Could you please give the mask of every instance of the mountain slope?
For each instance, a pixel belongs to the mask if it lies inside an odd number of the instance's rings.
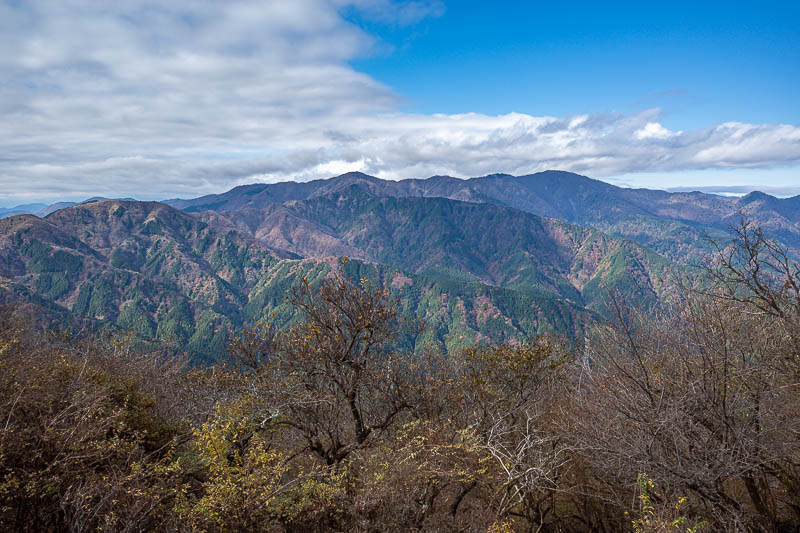
[[[255,284],[261,271],[278,260],[275,253],[262,244],[233,232],[219,230],[162,204],[112,201],[93,203],[61,210],[44,219],[29,215],[0,220],[0,279],[5,279],[7,285],[27,288],[40,298],[70,311],[75,315],[112,323],[135,330],[143,336],[186,342],[189,351],[200,351],[205,343],[210,343],[212,350],[221,348],[224,341],[223,328],[240,317],[239,310],[246,301],[246,287]]]
[[[517,177],[501,174],[463,180],[444,176],[396,181],[385,181],[359,173],[349,173],[334,178],[303,183],[290,182],[237,187],[223,194],[188,200],[174,200],[167,202],[178,208],[193,212],[213,210],[220,212],[244,209],[263,209],[270,205],[319,197],[357,185],[377,196],[406,197],[440,197],[480,203],[491,203],[509,206],[537,215],[560,219],[575,224],[590,226],[615,236],[622,236],[643,244],[661,253],[688,263],[699,261],[710,248],[705,236],[723,240],[727,238],[729,225],[736,222],[740,212],[745,212],[792,249],[795,255],[800,256],[800,197],[781,199],[760,193],[754,198],[727,198],[698,192],[674,193],[644,189],[626,189],[568,172],[546,171],[535,174]]]
[[[287,290],[304,278],[316,283],[340,263],[330,258],[300,259],[232,228],[219,227],[157,202],[100,201],[60,210],[43,219],[28,214],[0,220],[0,285],[20,297],[97,321],[136,331],[140,336],[170,341],[200,358],[219,356],[226,344],[228,331],[263,313],[275,313],[280,325],[293,318],[285,299]],[[347,268],[392,286],[407,317],[426,320],[430,325],[427,336],[408,340],[418,350],[428,341],[449,349],[483,339],[497,341],[528,337],[543,331],[579,332],[593,314],[576,304],[562,299],[498,289],[478,283],[462,283],[433,276],[417,276],[394,267],[350,261]]]
[[[509,288],[521,292],[565,299],[590,308],[600,308],[609,291],[620,291],[640,302],[652,301],[662,293],[668,273],[675,266],[651,251],[632,242],[606,236],[598,231],[543,218],[503,206],[456,201],[444,198],[376,197],[357,184],[351,187],[307,200],[269,206],[264,209],[245,209],[221,213],[208,212],[201,215],[205,220],[245,231],[274,248],[290,251],[304,257],[343,255],[396,266],[414,273]]]

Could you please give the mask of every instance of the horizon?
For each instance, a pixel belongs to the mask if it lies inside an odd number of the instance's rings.
[[[304,0],[296,2],[177,2],[167,6],[144,0],[101,6],[83,0],[14,2],[0,1],[2,96],[0,179],[0,206],[79,200],[94,196],[133,197],[152,200],[219,194],[241,184],[322,179],[357,170],[382,179],[420,179],[437,174],[463,178],[498,173],[525,175],[550,168],[573,172],[622,187],[743,195],[756,189],[780,197],[800,195],[800,109],[795,94],[800,78],[800,5],[782,1],[750,6],[718,2],[654,4],[645,9],[625,3],[608,6],[584,2],[566,8],[552,5],[421,0]]]
[[[753,189],[746,187],[729,186],[720,191],[718,187],[713,186],[660,188],[650,187],[634,187],[617,184],[576,173],[571,173],[579,176],[625,189],[640,189],[673,193],[692,193],[696,192],[726,198],[742,198],[752,193],[761,193],[775,198],[782,199],[800,197],[800,194],[785,194],[785,188],[765,187],[761,189]],[[0,209],[9,209],[35,206],[39,208],[50,207],[61,203],[70,204],[79,204],[97,201],[122,201],[165,202],[195,199],[206,195],[166,198],[164,197],[88,197],[65,197],[54,201],[36,200],[22,204],[8,204],[0,201]],[[384,180],[388,181],[425,180],[442,177],[465,180],[480,179],[496,175],[507,176],[514,178],[526,177],[528,175],[514,175],[498,173],[462,178],[440,175],[423,178],[403,178],[399,180]],[[267,186],[286,182],[276,182],[270,183],[254,182],[237,185],[219,193],[209,193],[210,195],[227,193],[236,188],[257,185]],[[314,179],[309,181],[324,181],[336,179],[349,174],[361,174],[370,178],[384,179],[357,171],[352,171],[340,175]],[[548,172],[568,172],[555,169],[548,169],[530,175]]]

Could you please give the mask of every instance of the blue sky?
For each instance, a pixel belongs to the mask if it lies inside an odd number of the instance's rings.
[[[657,106],[664,110],[663,124],[672,129],[688,129],[726,121],[800,123],[800,2],[526,2],[502,0],[493,1],[449,1],[443,14],[409,28],[364,19],[355,11],[349,17],[390,45],[373,56],[352,62],[356,68],[391,86],[404,99],[407,110],[423,113],[460,113],[471,111],[493,115],[513,111],[535,115],[564,115],[618,111],[629,113]]]
[[[98,195],[154,199],[220,192],[243,183],[316,179],[357,169],[386,179],[421,178],[439,173],[467,177],[497,172],[523,174],[551,168],[569,170],[625,186],[708,190],[727,194],[759,189],[784,196],[800,193],[800,2],[582,3],[421,0],[174,0],[119,0],[110,4],[87,0],[0,0],[0,205],[85,198]]]

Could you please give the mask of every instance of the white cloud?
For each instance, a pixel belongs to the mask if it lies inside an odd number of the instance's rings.
[[[683,132],[675,133],[662,126],[659,122],[649,122],[642,128],[636,131],[634,135],[637,140],[650,139],[666,139],[678,135]]]
[[[90,0],[32,0],[0,4],[0,173],[0,197],[74,197],[100,195],[151,197],[200,195],[250,181],[307,180],[355,169],[388,178],[423,177],[435,174],[470,176],[496,172],[520,174],[553,167],[601,177],[634,172],[659,172],[707,168],[769,167],[800,161],[800,127],[792,125],[728,123],[690,132],[670,131],[661,124],[657,108],[633,115],[601,114],[566,117],[536,117],[518,113],[490,116],[472,113],[454,115],[398,113],[392,89],[354,69],[348,62],[371,52],[377,41],[342,16],[342,10],[357,10],[363,17],[400,25],[443,14],[441,1],[342,0],[118,1],[100,3]]]

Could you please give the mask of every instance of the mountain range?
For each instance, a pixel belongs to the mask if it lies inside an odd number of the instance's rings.
[[[64,201],[51,204],[37,203],[23,204],[8,208],[0,208],[0,219],[21,214],[33,214],[40,217],[44,217],[55,211],[76,205],[109,199],[102,197],[93,197],[80,202],[74,202]],[[120,200],[131,201],[136,201],[132,198],[120,198]]]
[[[725,239],[731,227],[743,213],[760,224],[765,231],[788,246],[796,256],[800,256],[800,195],[790,198],[779,198],[760,192],[754,192],[742,197],[726,197],[699,192],[670,193],[658,190],[623,188],[576,174],[562,171],[546,171],[518,177],[502,174],[466,179],[443,176],[395,181],[382,180],[360,173],[349,173],[330,179],[299,183],[291,182],[239,186],[225,193],[186,200],[166,200],[168,204],[188,212],[215,211],[220,212],[251,208],[260,209],[270,205],[312,198],[357,185],[377,196],[398,197],[438,197],[477,203],[491,203],[600,230],[609,234],[634,240],[658,252],[687,262],[701,258],[708,249],[706,237]]]
[[[288,289],[302,279],[315,283],[335,269],[391,287],[403,316],[427,324],[425,333],[405,340],[410,348],[455,350],[479,341],[523,340],[550,330],[578,335],[604,315],[607,295],[620,292],[631,304],[648,305],[669,294],[671,276],[703,258],[710,246],[705,236],[725,241],[729,224],[744,212],[795,253],[800,249],[800,197],[780,199],[759,193],[733,199],[698,193],[680,193],[620,188],[574,174],[552,171],[526,176],[495,175],[467,180],[445,177],[392,182],[356,173],[311,182],[247,185],[219,195],[161,202],[92,200],[53,211],[43,217],[27,214],[0,219],[0,284],[11,296],[38,304],[61,320],[75,318],[134,331],[140,336],[168,342],[200,359],[211,359],[222,353],[232,331],[264,313],[280,326],[294,319],[285,297]]]

